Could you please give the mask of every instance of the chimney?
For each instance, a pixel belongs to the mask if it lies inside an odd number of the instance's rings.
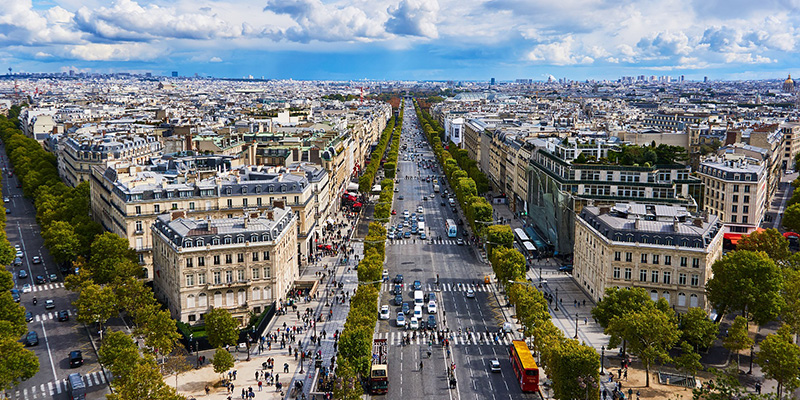
[[[703,225],[703,218],[699,217],[695,217],[693,220],[693,225],[697,227],[702,227]]]
[[[674,232],[678,232],[679,230],[679,220],[677,216],[673,217],[673,230]]]
[[[635,218],[634,225],[634,229],[636,230],[640,230],[641,228],[641,220],[639,216],[636,216]]]
[[[184,213],[183,211],[176,211],[171,213],[171,220],[174,220],[179,218],[183,218],[185,214]]]
[[[607,206],[603,206],[599,207],[599,214],[602,215],[607,214],[610,212],[611,208]]]

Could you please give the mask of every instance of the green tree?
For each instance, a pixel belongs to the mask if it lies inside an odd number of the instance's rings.
[[[560,344],[544,350],[543,355],[547,362],[547,369],[553,383],[554,398],[563,399],[599,399],[599,370],[600,364],[599,355],[592,347],[581,344],[576,340],[569,339],[562,342]]]
[[[737,250],[762,251],[766,253],[773,261],[784,260],[788,258],[791,254],[789,250],[789,241],[776,229],[768,229],[761,231],[755,231],[742,237],[737,244]]]
[[[623,288],[611,287],[606,289],[604,296],[591,311],[593,317],[604,329],[608,327],[610,323],[614,318],[623,316],[640,310],[652,301],[649,296],[643,288]]]
[[[27,330],[27,324],[24,317],[25,311],[24,307],[13,301],[11,293],[8,291],[0,292],[0,335],[11,337],[21,337]]]
[[[185,397],[177,394],[175,389],[165,384],[158,366],[152,357],[147,357],[136,362],[132,367],[131,373],[124,379],[115,379],[110,383],[115,392],[107,395],[107,399],[112,400],[177,400],[181,399],[185,400]]]
[[[781,314],[781,320],[791,328],[794,334],[800,333],[800,269],[788,268],[784,268],[782,272],[784,276],[781,293],[784,299],[785,305],[782,309]]]
[[[673,359],[675,364],[678,369],[685,372],[690,376],[695,377],[697,371],[703,368],[702,363],[700,363],[701,356],[693,350],[693,345],[685,341],[681,343],[681,354]]]
[[[791,329],[784,324],[775,334],[768,335],[759,345],[760,349],[756,354],[755,359],[762,369],[766,378],[771,379],[775,379],[778,383],[777,393],[780,400],[784,390],[789,394],[800,386],[800,348],[795,344],[791,333]]]
[[[645,367],[646,375],[646,386],[649,387],[650,379],[650,366],[659,359],[666,362],[670,360],[669,351],[679,339],[679,333],[674,315],[671,310],[663,311],[651,302],[639,311],[629,313],[611,320],[606,331],[610,334],[609,347],[613,348],[618,346],[621,340],[625,340],[631,353],[637,355]]]
[[[741,316],[737,316],[728,330],[728,334],[723,341],[723,346],[731,352],[736,352],[737,358],[737,370],[740,364],[740,351],[748,348],[754,344],[753,340],[749,336],[747,319]]]
[[[213,347],[219,348],[228,345],[235,345],[238,338],[238,325],[236,321],[227,310],[220,308],[215,308],[205,314],[204,319],[209,343]]]
[[[234,367],[234,359],[232,355],[226,350],[221,347],[217,347],[217,348],[211,362],[214,368],[214,371],[219,374],[222,374]]]
[[[731,310],[738,311],[756,323],[762,325],[776,318],[784,304],[780,292],[782,285],[782,275],[778,266],[764,252],[755,252],[743,250],[730,253],[718,260],[712,265],[713,277],[706,284],[707,295],[710,302],[721,315]]]
[[[0,269],[0,292],[4,292],[13,289],[15,284],[14,281],[13,276],[11,272],[4,269]]]
[[[705,311],[701,308],[690,308],[687,313],[682,315],[679,322],[679,328],[681,332],[681,339],[692,345],[695,351],[702,349],[706,349],[710,347],[716,339],[718,332],[718,325],[709,319]]]
[[[95,323],[102,325],[109,319],[119,314],[118,311],[115,294],[110,287],[103,287],[94,283],[83,285],[78,299],[73,302],[73,306],[77,309],[78,314],[76,318],[78,321],[86,324]]]
[[[80,253],[81,244],[79,238],[71,224],[66,221],[54,221],[43,233],[45,244],[56,262],[59,264],[75,260]]]
[[[90,269],[95,282],[102,284],[110,283],[117,278],[138,277],[141,275],[141,269],[138,264],[135,251],[129,247],[128,240],[110,232],[106,232],[96,237],[91,246],[91,257],[87,265]]]
[[[4,335],[0,335],[0,354],[4,355],[0,359],[0,391],[9,390],[26,380],[30,379],[38,373],[40,365],[37,357],[33,352],[26,349],[21,343],[17,341],[18,336],[13,337]]]
[[[490,261],[492,258],[492,251],[496,245],[508,248],[512,248],[514,238],[513,231],[509,225],[491,225],[482,230],[486,237],[487,256]]]
[[[796,232],[800,232],[800,191],[795,190],[793,194],[792,199],[789,201],[790,205],[785,210],[781,220],[784,227],[791,231]]]
[[[177,331],[176,325],[169,312],[165,310],[158,310],[146,317],[146,322],[138,327],[137,332],[144,340],[146,346],[155,350],[158,354],[163,356],[171,353],[180,339],[180,335]]]
[[[494,250],[494,260],[492,263],[493,270],[497,276],[498,281],[505,285],[509,281],[515,281],[524,278],[525,270],[525,257],[515,249],[511,248],[498,248]]]
[[[357,375],[347,359],[345,358],[336,366],[336,376],[333,389],[333,397],[337,399],[346,400],[357,400],[361,399],[364,392],[361,386]]]
[[[138,362],[139,358],[139,351],[138,347],[130,336],[120,331],[113,331],[106,334],[98,351],[99,361],[111,370],[114,375],[118,379],[127,377],[131,375],[134,367]]]

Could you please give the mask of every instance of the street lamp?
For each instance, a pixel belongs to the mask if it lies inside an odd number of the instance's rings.
[[[540,264],[539,271],[539,288],[542,288],[542,279],[543,281],[542,274],[542,267]]]
[[[754,353],[754,345],[751,345],[750,357],[749,364],[749,369],[747,373],[748,375],[752,374],[752,370]]]
[[[558,288],[556,288],[555,291],[555,302],[554,300],[555,306],[555,311],[559,311],[558,304],[559,304],[558,293]]]
[[[300,374],[303,374],[304,372],[304,363],[305,353],[301,351],[300,364],[301,367]]]
[[[579,316],[576,312],[575,319],[575,334],[574,339],[578,339],[578,320]]]
[[[605,375],[604,370],[604,352],[605,350],[604,345],[601,345],[601,368],[600,375]]]

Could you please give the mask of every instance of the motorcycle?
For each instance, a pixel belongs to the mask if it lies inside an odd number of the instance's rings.
[[[33,300],[33,305],[37,305],[37,301],[38,302],[36,297],[34,297]]]

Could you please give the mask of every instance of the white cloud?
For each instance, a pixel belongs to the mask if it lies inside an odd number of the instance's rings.
[[[34,57],[39,58],[46,58],[53,57],[52,54],[51,54],[44,52],[40,52],[42,51],[35,53]]]
[[[216,57],[213,57],[208,61],[214,63],[218,63],[224,61],[220,58],[215,56]]]
[[[328,42],[369,41],[388,37],[382,26],[383,17],[369,16],[360,8],[353,6],[341,6],[324,4],[319,0],[269,0],[264,10],[283,15],[288,15],[296,25],[283,29],[272,27],[265,28],[261,33],[276,40],[284,39],[297,42],[306,43],[314,40]]]
[[[156,47],[145,43],[128,43],[110,44],[91,43],[87,44],[74,46],[68,49],[68,54],[74,58],[87,61],[142,61],[153,60],[162,57],[164,52]]]
[[[585,64],[590,64],[594,62],[594,59],[586,55],[575,54],[573,50],[574,40],[572,36],[568,36],[560,41],[547,44],[541,44],[536,46],[528,53],[527,58],[532,61],[547,64],[562,66],[566,65]]]
[[[400,35],[417,36],[429,38],[437,38],[439,35],[436,23],[439,6],[438,0],[401,0],[399,4],[395,7],[390,8],[388,12],[390,16],[385,25],[388,32]]]

